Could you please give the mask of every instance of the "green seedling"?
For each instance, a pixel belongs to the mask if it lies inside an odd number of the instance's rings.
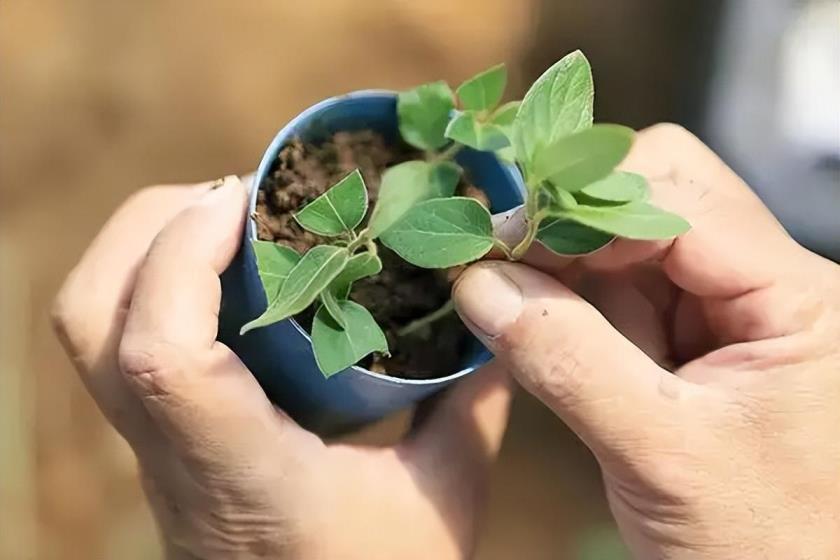
[[[317,363],[326,377],[344,370],[372,352],[388,353],[387,339],[368,310],[349,299],[353,282],[379,273],[383,267],[377,253],[380,242],[412,265],[427,268],[448,268],[479,260],[495,248],[509,260],[520,260],[535,241],[561,255],[582,255],[598,250],[617,237],[646,240],[674,238],[691,228],[685,220],[648,203],[649,187],[643,176],[615,170],[631,149],[635,132],[625,126],[593,123],[594,89],[590,64],[579,50],[565,57],[546,71],[531,87],[521,102],[501,103],[507,79],[504,65],[495,66],[462,83],[454,93],[445,82],[429,83],[399,94],[397,107],[400,134],[407,143],[423,151],[426,157],[391,167],[383,174],[378,202],[368,217],[367,189],[357,169],[299,211],[294,218],[305,229],[331,240],[300,255],[291,249],[263,241],[253,242],[259,272],[269,304],[264,314],[242,327],[243,333],[290,317],[317,304],[311,335]],[[463,172],[454,159],[464,146],[477,150],[495,152],[498,157],[518,165],[528,190],[525,204],[526,234],[519,244],[509,246],[494,236],[490,211],[477,200],[454,194]],[[428,324],[452,309],[449,304],[415,324]]]

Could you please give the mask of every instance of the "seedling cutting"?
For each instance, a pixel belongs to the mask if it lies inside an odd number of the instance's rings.
[[[615,124],[593,124],[594,87],[590,65],[583,54],[575,51],[552,66],[533,84],[521,102],[501,103],[508,77],[504,65],[497,65],[467,80],[454,91],[443,81],[426,84],[398,94],[397,109],[400,134],[406,143],[422,151],[424,157],[389,167],[382,177],[377,203],[369,210],[368,191],[358,168],[299,210],[294,217],[301,227],[328,241],[300,254],[291,248],[269,241],[252,241],[258,269],[268,303],[265,313],[242,327],[241,333],[293,317],[315,304],[311,335],[316,361],[327,378],[347,368],[373,352],[388,354],[387,338],[368,309],[350,299],[354,282],[381,273],[380,243],[414,266],[432,269],[450,268],[479,260],[495,248],[509,260],[519,260],[535,241],[561,255],[584,255],[604,247],[616,237],[647,240],[673,238],[691,228],[683,218],[649,204],[649,187],[644,176],[615,170],[632,149],[634,130]],[[520,243],[510,247],[494,235],[490,211],[478,199],[455,195],[463,171],[454,158],[464,147],[490,152],[520,168],[527,192],[524,208],[527,231]]]

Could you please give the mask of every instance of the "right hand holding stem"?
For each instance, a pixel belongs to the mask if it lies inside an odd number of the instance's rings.
[[[588,257],[564,260],[535,245],[525,263],[485,262],[466,270],[453,293],[459,314],[525,388],[542,400],[591,448],[602,468],[609,502],[627,544],[639,559],[827,559],[840,557],[840,268],[797,245],[744,183],[695,137],[675,125],[660,125],[641,133],[624,168],[646,175],[652,184],[654,202],[689,219],[694,229],[669,243],[620,240]]]

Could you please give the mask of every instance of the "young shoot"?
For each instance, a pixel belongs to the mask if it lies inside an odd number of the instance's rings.
[[[292,317],[316,303],[311,335],[315,356],[321,371],[328,377],[343,370],[373,352],[388,353],[386,337],[368,310],[349,299],[353,282],[380,273],[379,242],[411,264],[425,268],[448,268],[476,261],[496,247],[511,261],[522,258],[534,241],[561,255],[582,255],[601,249],[616,237],[651,240],[676,237],[691,228],[685,220],[648,203],[649,189],[644,176],[615,170],[632,149],[634,130],[614,124],[593,124],[594,89],[590,64],[579,50],[558,61],[533,84],[521,102],[501,103],[507,77],[504,65],[495,66],[462,83],[454,93],[445,82],[429,83],[399,94],[397,106],[399,129],[405,142],[423,151],[426,158],[397,164],[383,174],[377,203],[368,217],[368,195],[362,176],[356,169],[294,215],[303,228],[333,242],[313,247],[303,255],[272,242],[255,241],[253,246],[268,305],[264,314],[242,327],[242,333]],[[463,171],[453,159],[462,148],[491,152],[520,168],[528,192],[524,206],[526,235],[512,248],[494,236],[490,211],[476,199],[454,195]],[[447,305],[430,316],[414,323],[424,326],[452,309]],[[417,325],[409,324],[401,332],[411,331]]]

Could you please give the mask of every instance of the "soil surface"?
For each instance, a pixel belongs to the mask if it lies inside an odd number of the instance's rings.
[[[361,365],[373,371],[403,378],[433,378],[448,375],[460,369],[462,354],[472,337],[454,312],[426,327],[407,336],[398,336],[397,331],[412,321],[425,316],[443,306],[450,298],[451,282],[458,270],[426,270],[411,265],[380,244],[379,253],[383,263],[383,270],[378,276],[358,281],[353,288],[350,298],[368,308],[387,335],[391,357],[376,354],[363,360]],[[303,252],[322,241],[318,236],[302,229],[292,217],[294,212],[324,192],[353,169],[359,168],[367,186],[372,210],[376,203],[382,173],[389,167],[408,160],[423,158],[421,153],[406,145],[388,146],[381,135],[371,131],[339,132],[323,143],[315,146],[295,140],[281,150],[270,174],[258,195],[257,207],[258,237],[263,240],[272,240]],[[486,204],[486,197],[481,190],[462,179],[459,194],[476,197]],[[312,309],[295,317],[305,329],[311,329]]]

